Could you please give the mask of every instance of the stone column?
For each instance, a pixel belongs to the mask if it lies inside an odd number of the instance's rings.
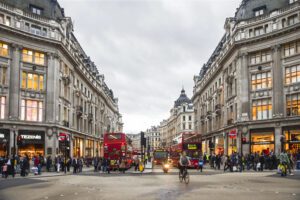
[[[249,119],[250,112],[249,95],[249,79],[248,60],[248,53],[242,53],[240,57],[240,64],[239,69],[238,85],[237,84],[238,89],[238,93],[237,95],[240,99],[240,105],[237,106],[240,107],[240,112],[238,112],[238,117],[240,117],[241,118],[243,113],[247,113],[248,117],[248,119],[242,119],[248,121]]]
[[[280,114],[283,114],[284,112],[284,102],[283,83],[283,71],[281,63],[281,56],[280,45],[276,45],[272,47],[273,53],[273,71],[272,75],[273,89],[273,115],[280,118]]]
[[[56,102],[58,99],[58,93],[59,89],[58,82],[58,75],[59,67],[58,54],[48,53],[48,58],[47,75],[46,82],[47,80],[46,92],[47,90],[46,103],[47,101],[45,108],[46,112],[46,122],[51,123],[55,123],[56,119]]]
[[[9,103],[9,119],[12,120],[18,120],[19,118],[19,106],[20,88],[20,79],[21,81],[20,75],[20,71],[21,51],[22,47],[16,44],[12,44],[12,59],[10,69],[10,76]]]
[[[282,128],[279,126],[280,127],[275,127],[275,148],[274,150],[276,155],[279,155],[281,151],[281,144],[280,140],[282,132]]]
[[[224,144],[224,154],[227,155],[228,153],[228,141],[227,136],[225,132],[223,132]]]

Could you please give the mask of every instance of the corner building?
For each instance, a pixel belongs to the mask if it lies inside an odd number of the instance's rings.
[[[170,115],[168,119],[162,121],[159,126],[158,129],[160,132],[161,147],[165,147],[168,148],[172,146],[175,142],[179,142],[180,138],[182,138],[182,134],[185,133],[193,133],[194,131],[194,108],[192,102],[187,96],[184,89],[182,89],[180,95],[176,101],[175,100],[174,105],[170,111]]]
[[[283,149],[289,150],[294,153],[300,149],[300,17],[300,2],[295,0],[278,0],[274,1],[264,0],[243,0],[234,17],[227,18],[224,27],[225,33],[210,58],[203,66],[198,75],[194,77],[194,91],[192,99],[195,109],[195,129],[202,134],[202,151],[209,153],[219,153],[230,154],[235,151],[246,154],[252,152],[268,153],[272,151],[278,154]]]
[[[14,146],[16,147],[15,152],[20,155],[27,154],[31,156],[38,154],[52,156],[65,153],[65,146],[67,147],[66,153],[71,156],[89,157],[98,156],[102,153],[101,143],[104,131],[122,131],[122,119],[118,109],[118,99],[114,97],[113,91],[109,89],[104,80],[104,75],[100,74],[96,66],[85,53],[74,35],[71,18],[64,15],[64,11],[55,0],[0,0],[0,156],[14,154]],[[18,144],[17,140],[18,136],[22,138],[22,144]]]

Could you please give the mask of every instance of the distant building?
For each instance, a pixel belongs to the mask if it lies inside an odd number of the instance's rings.
[[[132,144],[133,150],[140,150],[141,148],[141,137],[140,133],[136,134],[125,134],[132,140]]]
[[[168,147],[169,147],[174,144],[173,140],[183,133],[185,132],[188,133],[194,132],[194,108],[192,102],[187,96],[184,89],[182,89],[179,98],[175,101],[174,106],[171,110],[170,113],[170,117],[160,123],[159,130],[163,132],[161,132],[162,138],[161,138],[163,146]]]
[[[156,126],[152,126],[152,127],[146,130],[145,135],[147,143],[147,145],[146,149],[150,151],[151,152],[155,151],[154,150],[159,148],[161,143],[161,135],[159,131],[159,128]]]

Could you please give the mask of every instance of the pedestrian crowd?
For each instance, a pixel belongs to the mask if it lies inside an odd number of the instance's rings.
[[[7,178],[10,174],[13,178],[17,173],[24,177],[31,173],[35,175],[41,175],[42,171],[51,172],[55,172],[59,173],[64,171],[69,172],[72,170],[73,174],[81,173],[83,169],[84,165],[88,168],[93,165],[95,172],[106,173],[110,173],[111,170],[115,170],[119,171],[123,173],[130,167],[132,163],[128,160],[124,158],[120,158],[119,160],[111,160],[110,158],[98,157],[91,158],[75,157],[71,158],[58,155],[53,158],[50,156],[45,157],[41,155],[34,156],[30,159],[28,155],[22,156],[16,154],[15,159],[13,156],[9,157],[0,157],[0,173],[3,178]]]
[[[268,154],[258,152],[245,155],[234,152],[230,155],[215,154],[213,153],[209,155],[205,153],[199,157],[199,170],[201,170],[202,172],[203,166],[209,167],[213,169],[219,170],[223,169],[224,172],[228,170],[228,171],[233,172],[237,171],[241,172],[247,170],[247,171],[252,170],[256,171],[273,170],[279,170],[279,166],[282,164],[286,164],[289,174],[293,175],[292,174],[292,170],[296,168],[300,168],[300,151],[294,154],[288,153],[284,151],[277,156],[273,151]]]

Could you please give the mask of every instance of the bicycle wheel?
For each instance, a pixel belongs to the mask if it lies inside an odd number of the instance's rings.
[[[184,180],[186,184],[188,184],[190,180],[189,173],[187,171],[185,174]]]
[[[183,180],[183,178],[181,174],[179,170],[179,180],[181,184]]]

